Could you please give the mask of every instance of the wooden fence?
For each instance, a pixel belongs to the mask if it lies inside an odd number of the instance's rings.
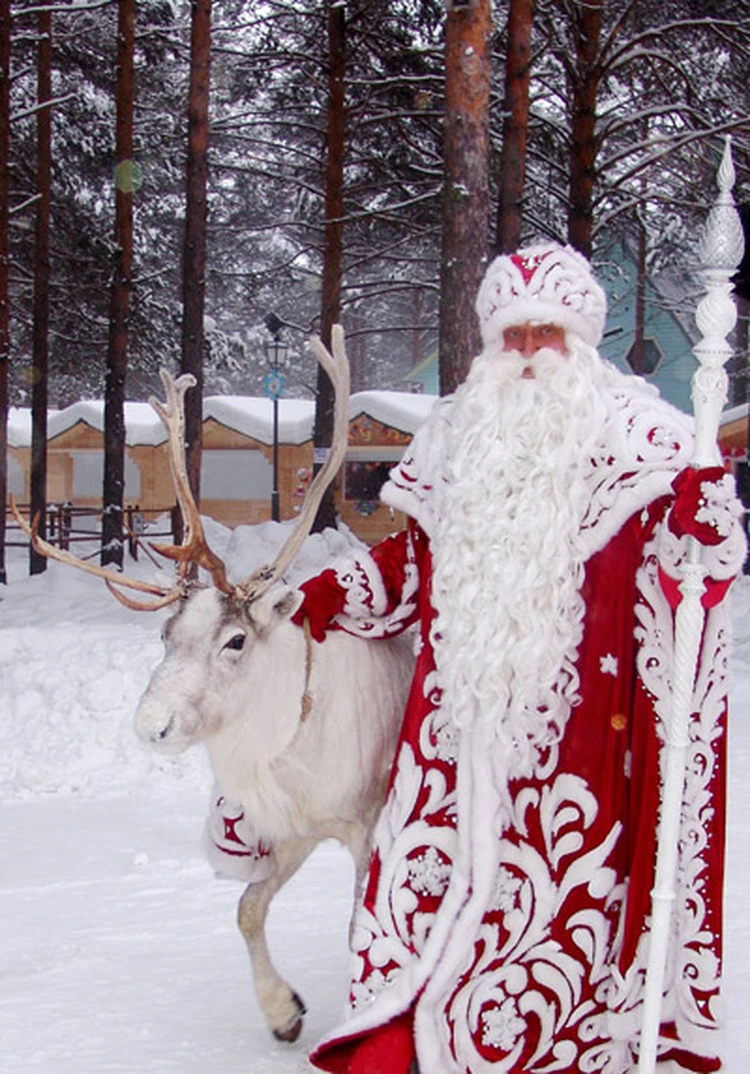
[[[75,544],[101,542],[101,509],[90,507],[78,507],[67,501],[59,504],[47,504],[45,539],[64,550],[75,550]],[[141,509],[137,504],[125,506],[123,510],[123,533],[131,557],[137,561],[145,530],[148,526],[148,539],[162,540],[166,537],[176,544],[181,537],[182,521],[178,507],[174,504],[164,508]],[[7,524],[6,547],[29,547],[29,540],[9,514]],[[166,514],[170,520],[163,529],[156,529],[148,523]],[[20,514],[29,517],[30,504],[16,504]],[[95,551],[80,555],[82,559],[92,558],[100,553],[98,547]]]

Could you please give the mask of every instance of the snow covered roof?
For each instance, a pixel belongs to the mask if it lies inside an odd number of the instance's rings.
[[[388,391],[362,391],[351,396],[349,410],[350,420],[365,412],[376,421],[406,433],[414,434],[429,414],[438,396],[428,394]]]
[[[352,394],[348,411],[351,420],[364,413],[385,425],[413,435],[430,413],[438,396],[429,394],[372,390]],[[269,398],[238,396],[209,396],[204,399],[204,418],[212,418],[226,427],[265,444],[273,444],[273,409]],[[313,400],[279,399],[279,442],[287,444],[301,444],[313,438],[314,406]],[[166,434],[161,421],[147,402],[126,402],[125,407],[126,442],[129,446],[156,445],[164,442]],[[49,411],[48,435],[51,440],[71,428],[80,421],[99,431],[103,431],[103,402],[99,400],[80,401],[61,411]],[[8,443],[11,448],[29,447],[31,443],[31,408],[10,407],[8,418]],[[725,425],[748,414],[748,403],[726,409],[720,422]]]
[[[749,404],[745,402],[725,410],[721,416],[721,425],[724,426],[741,419],[748,417]]]
[[[224,396],[212,396],[204,398],[204,419],[211,418],[231,429],[263,443],[273,444],[273,408],[271,399],[264,397]],[[310,400],[282,399],[278,401],[279,442],[289,444],[301,444],[313,438],[314,402]]]
[[[32,433],[31,412],[30,408],[24,408],[10,407],[8,412],[7,433],[9,447],[14,448],[30,446]]]
[[[126,442],[131,446],[143,444],[149,445],[161,443],[166,437],[161,421],[148,403],[140,402],[126,402],[125,406]],[[103,432],[104,426],[104,403],[100,400],[84,400],[49,415],[48,422],[48,438],[52,439],[71,429],[80,421],[98,431]]]
[[[415,393],[388,391],[365,391],[352,395],[348,411],[351,420],[364,412],[377,421],[407,433],[414,434],[429,413],[436,397]],[[204,399],[204,419],[210,418],[235,431],[265,444],[273,443],[273,409],[271,401],[265,397],[229,396],[209,396]],[[289,444],[301,444],[313,438],[314,401],[281,398],[278,406],[279,442]],[[158,445],[167,438],[160,419],[147,402],[126,402],[124,411],[127,446]],[[104,423],[104,405],[102,400],[84,400],[59,411],[50,411],[48,421],[48,438],[53,439],[82,422],[103,433]],[[11,447],[28,447],[31,442],[31,417],[29,408],[11,408],[9,414],[9,443]]]

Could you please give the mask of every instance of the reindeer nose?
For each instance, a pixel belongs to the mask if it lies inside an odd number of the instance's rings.
[[[157,731],[151,734],[151,740],[155,742],[164,741],[170,734],[174,728],[175,720],[175,715],[172,714],[167,724]]]

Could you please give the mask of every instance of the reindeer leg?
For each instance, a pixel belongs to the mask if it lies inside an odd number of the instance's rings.
[[[278,1040],[294,1042],[300,1034],[306,1009],[302,1000],[278,973],[272,963],[266,940],[265,925],[268,908],[274,896],[300,867],[319,841],[308,839],[274,843],[275,872],[266,880],[248,886],[240,899],[238,907],[238,925],[248,949],[257,998],[269,1027]]]
[[[352,914],[349,925],[349,940],[351,945],[358,910],[364,894],[364,884],[367,876],[372,848],[372,826],[357,823],[349,825],[345,834],[341,836],[341,840],[351,853],[355,867],[354,893]]]

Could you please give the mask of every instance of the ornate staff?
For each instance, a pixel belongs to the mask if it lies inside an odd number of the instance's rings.
[[[672,709],[665,731],[663,779],[654,887],[652,893],[652,920],[646,977],[638,1073],[651,1074],[655,1071],[662,999],[677,869],[679,832],[693,695],[704,617],[701,599],[705,589],[700,543],[690,536],[687,559],[683,567],[680,588],[682,599],[676,611]],[[727,376],[724,366],[733,351],[726,339],[737,321],[730,279],[741,260],[744,246],[742,228],[731,191],[736,178],[731,153],[731,139],[727,137],[717,180],[720,193],[707,219],[701,245],[702,277],[707,291],[696,310],[696,322],[703,337],[693,350],[700,364],[691,384],[695,419],[695,443],[691,465],[698,468],[716,465],[719,460],[717,445],[720,416],[727,394]]]

